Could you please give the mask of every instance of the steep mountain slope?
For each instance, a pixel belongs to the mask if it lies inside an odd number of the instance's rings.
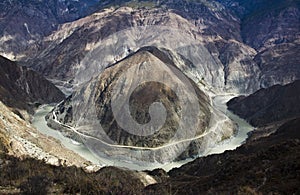
[[[299,81],[283,86],[274,86],[267,89],[262,89],[255,93],[247,97],[242,96],[234,99],[228,102],[229,108],[255,125],[261,126],[256,129],[242,146],[233,151],[228,151],[224,153],[200,158],[179,168],[172,170],[167,174],[157,170],[150,172],[160,183],[149,186],[145,189],[145,193],[151,194],[164,193],[201,194],[207,193],[216,194],[225,194],[229,193],[238,194],[263,194],[267,193],[284,194],[295,194],[299,193],[300,149],[299,138],[300,140],[299,95]]]
[[[123,193],[128,194],[133,193],[138,194],[148,182],[144,180],[152,177],[142,172],[136,172],[113,167],[107,167],[102,169],[96,173],[87,174],[86,169],[91,164],[76,153],[65,148],[56,140],[42,134],[28,123],[15,114],[0,101],[0,190],[0,194],[16,194],[25,193],[34,194],[47,193],[66,194],[83,193],[87,194],[92,193]]]
[[[299,78],[299,33],[299,11],[300,3],[296,0],[285,1],[281,0],[272,1],[262,0],[249,1],[239,0],[197,1],[109,1],[99,2],[93,0],[89,1],[49,1],[45,2],[35,1],[26,2],[12,1],[6,1],[0,6],[3,11],[3,15],[0,24],[3,30],[1,37],[2,45],[0,49],[4,55],[10,58],[29,60],[29,64],[41,73],[61,85],[58,81],[71,82],[85,55],[99,43],[115,33],[130,28],[139,26],[160,25],[167,26],[171,29],[190,32],[189,38],[195,37],[196,43],[200,43],[206,47],[210,54],[199,52],[195,49],[190,53],[197,53],[199,57],[209,56],[205,64],[217,71],[207,70],[201,72],[207,84],[215,88],[233,92],[250,93],[262,87],[266,87],[276,84],[286,84]],[[125,57],[125,49],[117,44],[113,51],[106,51],[106,56],[110,56],[110,60],[102,62],[101,69],[115,62],[115,58]],[[127,51],[136,51],[145,44],[140,45],[133,41]],[[65,24],[65,22],[74,20],[89,14],[98,8],[99,12],[77,21]],[[153,42],[149,37],[141,32],[141,43]],[[193,59],[187,53],[178,52],[193,63]],[[45,38],[52,32],[58,28],[57,32]],[[160,37],[159,43],[164,44],[163,38]],[[175,50],[177,48],[164,46],[168,49]],[[159,37],[160,32],[151,39]],[[218,79],[212,82],[212,77]],[[109,9],[103,10],[103,6]],[[7,10],[14,10],[12,13]]]
[[[113,65],[91,79],[89,73],[87,83],[78,89],[68,98],[56,107],[48,117],[49,124],[60,130],[64,129],[65,134],[77,140],[83,142],[98,155],[103,156],[103,153],[113,158],[146,163],[155,162],[164,163],[174,161],[177,157],[182,158],[191,157],[203,152],[210,146],[231,136],[234,132],[235,128],[231,121],[224,115],[213,109],[210,104],[210,100],[204,92],[200,90],[194,82],[180,72],[176,65],[179,61],[174,61],[168,51],[151,47],[145,47]]]
[[[216,8],[210,7],[204,3],[187,3],[185,12],[180,5],[179,1],[178,4],[172,3],[166,4],[167,8],[161,7],[148,9],[144,8],[121,7],[117,9],[113,8],[106,9],[87,17],[74,22],[63,25],[57,32],[46,38],[46,48],[43,52],[39,54],[35,60],[29,62],[33,68],[37,70],[49,78],[55,80],[63,80],[67,82],[72,82],[84,58],[89,52],[101,45],[105,45],[110,49],[105,49],[102,54],[104,58],[99,64],[99,68],[105,68],[120,59],[144,46],[157,46],[166,48],[183,56],[195,66],[200,68],[189,70],[191,74],[201,74],[203,78],[197,78],[193,81],[197,83],[203,80],[218,91],[221,90],[229,90],[235,92],[250,92],[258,89],[259,68],[254,61],[255,51],[241,42],[239,20],[217,4]]]
[[[177,169],[174,169],[167,174],[158,174],[160,171],[153,171],[151,175],[161,178],[161,183],[146,187],[145,194],[152,194],[176,193],[185,194],[261,194],[271,193],[280,194],[295,194],[299,193],[299,184],[300,150],[299,137],[300,119],[298,118],[283,125],[278,129],[276,133],[272,134],[268,137],[259,139],[253,142],[247,143],[233,151],[228,151],[222,154],[213,155],[206,157],[200,158]]]
[[[46,163],[59,166],[60,165],[86,167],[92,164],[74,152],[67,149],[56,140],[41,133],[36,129],[28,122],[21,118],[16,114],[9,108],[0,101],[0,145],[3,145],[5,149],[7,154],[20,158],[29,158],[27,157],[38,159],[43,161]],[[1,168],[1,161],[0,166]]]
[[[299,94],[300,90],[300,84],[299,80],[294,82],[285,86],[277,85],[264,89],[262,89],[248,96],[240,96],[235,98],[231,100],[227,103],[229,109],[238,115],[243,118],[256,127],[255,131],[251,132],[251,133],[248,139],[250,141],[255,140],[261,137],[266,137],[277,130],[280,126],[291,119],[296,118],[300,116],[300,111],[299,104],[300,98]]]
[[[270,86],[278,83],[285,84],[299,78],[300,74],[299,67],[300,58],[298,54],[300,50],[300,42],[299,44],[300,36],[300,2],[296,3],[298,1],[282,1],[265,9],[269,11],[262,10],[258,13],[252,13],[252,15],[244,19],[243,29],[242,31],[245,42],[257,49],[258,53],[255,60],[262,71],[261,85],[264,87]],[[257,26],[257,28],[253,28],[253,26]]]
[[[0,2],[0,41],[1,45],[0,50],[0,54],[12,60],[17,60],[26,59],[30,57],[34,57],[40,50],[42,39],[57,29],[58,25],[66,22],[73,21],[88,14],[92,13],[91,6],[96,4],[99,0],[73,0],[69,1],[53,0],[46,1],[32,0],[4,0]]]
[[[248,96],[242,96],[235,98],[231,100],[227,103],[229,109],[241,117],[246,119],[250,123],[255,126],[262,126],[278,121],[286,120],[291,118],[300,116],[300,107],[298,106],[300,101],[300,82],[299,80],[284,86],[276,85],[266,89],[262,89]]]
[[[130,171],[112,167],[105,168],[96,173],[89,174],[74,167],[54,167],[32,159],[19,160],[4,153],[24,158],[29,157],[39,159],[55,165],[72,165],[86,167],[89,163],[63,147],[55,140],[41,134],[22,118],[27,118],[21,111],[25,109],[32,113],[35,104],[57,102],[65,96],[53,85],[33,71],[0,57],[0,179],[0,194],[27,192],[32,195],[35,190],[56,194],[76,193],[167,194],[299,194],[300,178],[300,117],[300,80],[299,56],[300,0],[220,0],[216,1],[198,0],[133,1],[127,0],[102,1],[98,4],[96,0],[52,0],[48,1],[32,0],[5,0],[0,3],[0,52],[13,59],[26,61],[30,66],[60,86],[69,88],[74,92],[47,115],[49,125],[59,130],[65,135],[85,144],[96,154],[118,161],[122,160],[131,163],[166,163],[201,154],[208,146],[212,146],[234,134],[234,125],[224,114],[214,110],[206,92],[219,93],[229,92],[249,93],[263,87],[294,82],[285,86],[277,85],[258,91],[251,95],[235,98],[227,104],[230,109],[257,127],[246,142],[236,150],[200,158],[168,173],[161,170],[148,171],[148,173]],[[147,179],[158,183],[143,189]],[[91,15],[90,5],[96,5],[98,11]]]
[[[135,172],[114,167],[106,167],[95,173],[87,173],[82,168],[61,166],[55,166],[43,163],[43,161],[30,158],[25,158],[21,159],[8,155],[6,150],[6,146],[0,142],[0,193],[4,194],[76,194],[80,193],[87,194],[106,194],[110,193],[117,194],[140,194],[143,189],[145,184],[141,180],[147,178],[148,179],[152,177],[142,172]]]
[[[230,9],[237,13],[241,20],[241,35],[245,43],[251,46],[257,51],[257,55],[255,57],[255,61],[258,65],[262,73],[260,79],[261,87],[268,87],[277,84],[286,84],[300,78],[299,63],[300,59],[298,54],[300,50],[300,46],[299,42],[300,38],[300,0],[288,0],[290,1],[280,0],[273,1],[263,0],[248,1],[240,0],[222,0],[220,2],[226,5]]]
[[[21,110],[25,110],[30,112],[32,114],[35,104],[41,104],[57,102],[61,101],[65,97],[63,93],[51,83],[37,73],[25,67],[20,66],[13,62],[1,56],[0,57],[0,100],[4,102],[7,106]]]

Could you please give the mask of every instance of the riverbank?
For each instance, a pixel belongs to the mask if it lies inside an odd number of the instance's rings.
[[[0,101],[0,136],[1,142],[5,147],[5,149],[9,155],[17,157],[21,159],[28,158],[32,158],[37,159],[43,161],[48,164],[59,166],[73,166],[85,168],[91,168],[92,163],[85,159],[79,156],[73,151],[68,149],[64,146],[56,139],[51,136],[46,135],[41,133],[42,127],[38,130],[32,126],[29,122],[24,120],[18,115],[13,112]]]
[[[32,122],[35,127],[42,133],[47,135],[53,137],[58,140],[67,148],[73,151],[82,157],[96,165],[100,167],[107,166],[112,166],[125,167],[134,170],[152,170],[157,168],[161,168],[168,171],[174,168],[179,167],[195,159],[191,158],[181,161],[164,164],[155,163],[142,165],[137,165],[131,162],[116,161],[112,161],[109,157],[102,157],[96,156],[92,153],[83,144],[79,144],[70,139],[65,137],[58,131],[52,129],[48,127],[45,118],[46,114],[51,111],[52,107],[47,105],[43,105],[35,112],[34,118]],[[205,153],[200,156],[206,156],[210,154],[222,153],[227,150],[233,150],[239,146],[245,141],[247,137],[247,133],[253,130],[253,127],[252,127],[242,119],[228,111],[227,110],[226,102],[233,96],[217,96],[212,99],[213,101],[213,106],[217,109],[222,112],[235,122],[238,126],[238,131],[236,135],[217,144],[212,147],[207,149]]]

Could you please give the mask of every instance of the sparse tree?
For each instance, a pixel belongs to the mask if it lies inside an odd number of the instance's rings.
[[[23,182],[20,186],[20,187],[22,194],[34,195],[47,194],[48,189],[49,185],[49,182],[47,178],[43,176],[35,176],[28,178],[27,181]]]

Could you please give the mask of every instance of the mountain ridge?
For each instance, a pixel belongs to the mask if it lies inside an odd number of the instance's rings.
[[[0,57],[0,100],[4,102],[8,106],[19,110],[23,110],[27,111],[32,115],[37,105],[49,103],[58,102],[65,98],[65,95],[56,87],[52,83],[41,76],[41,75],[26,67],[21,66],[16,63],[9,60],[1,56]]]
[[[136,52],[113,65],[107,68],[97,76],[78,89],[47,116],[48,124],[57,129],[61,129],[57,124],[56,120],[63,124],[69,125],[76,128],[81,133],[102,140],[108,144],[115,146],[120,145],[118,152],[131,146],[135,149],[140,146],[144,158],[150,161],[166,162],[176,154],[181,159],[195,156],[205,151],[208,146],[214,143],[230,137],[234,133],[235,129],[234,124],[226,117],[211,106],[209,97],[189,78],[182,74],[173,60],[166,51],[153,47],[144,47]],[[166,110],[166,118],[159,130],[155,131],[148,135],[147,126],[156,130],[158,121],[165,119],[163,111],[157,110],[158,114],[151,110],[153,105],[158,102],[163,105]],[[84,138],[83,141],[87,139],[94,143],[90,148],[100,156],[104,147],[109,152],[106,154],[113,157],[114,151],[91,139]],[[120,96],[115,94],[123,94],[128,95],[128,100],[130,113],[126,113],[126,99],[119,99],[116,103],[114,97]],[[63,130],[64,134],[74,139],[78,140],[77,136],[68,130]],[[219,119],[223,121],[220,122],[225,126],[221,127],[213,122]],[[184,119],[188,117],[188,121],[194,121],[193,125],[188,125]],[[136,151],[128,150],[126,158]],[[195,91],[188,93],[182,89],[182,85],[189,91]],[[139,125],[147,125],[138,131]],[[142,149],[147,148],[148,152]],[[137,122],[131,122],[132,119]],[[96,143],[100,144],[98,148]],[[169,152],[160,152],[166,150]],[[169,80],[173,80],[174,84]],[[190,100],[183,100],[186,98]]]

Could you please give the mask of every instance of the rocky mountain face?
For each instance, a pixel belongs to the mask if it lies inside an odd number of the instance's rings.
[[[31,70],[26,67],[21,66],[3,57],[0,57],[0,100],[8,106],[20,110],[25,110],[33,114],[33,109],[36,105],[49,103],[58,102],[65,98],[64,94],[56,87],[51,83],[40,75],[32,70]]]
[[[134,31],[140,31],[140,37],[135,39],[129,38],[123,45],[117,44],[109,50],[104,51],[106,56],[111,57],[102,61],[100,66],[105,67],[113,63],[118,59],[127,55],[124,48],[130,51],[137,51],[140,47],[158,43],[163,47],[175,51],[184,56],[194,64],[199,62],[195,60],[196,57],[202,59],[201,66],[205,66],[205,71],[199,72],[205,81],[214,88],[234,92],[248,93],[253,92],[260,88],[279,83],[285,84],[299,78],[297,50],[299,50],[299,3],[292,1],[279,2],[271,6],[265,1],[257,2],[260,6],[250,3],[236,1],[206,2],[208,1],[194,2],[177,1],[173,2],[164,1],[157,5],[141,7],[124,3],[124,7],[107,9],[95,14],[63,26],[55,33],[46,39],[46,47],[31,64],[37,70],[51,79],[63,80],[68,82],[72,80],[81,63],[82,59],[101,42],[106,44],[109,34],[119,36],[124,29],[133,29],[144,26],[166,26],[172,29],[189,32],[188,39],[195,39],[194,43],[202,45],[207,49],[208,53],[194,49],[191,53],[197,53],[197,56],[193,56],[169,44],[164,42],[164,38],[153,32],[148,32],[153,35],[152,40],[139,29]],[[180,45],[180,37],[176,42]],[[177,37],[184,36],[177,33]],[[192,70],[195,72],[200,70]]]
[[[222,154],[212,155],[200,158],[179,168],[172,170],[167,174],[160,170],[156,170],[149,173],[158,181],[162,181],[157,184],[151,185],[146,188],[144,193],[149,194],[165,193],[196,194],[204,194],[208,193],[215,194],[223,193],[246,194],[275,193],[282,194],[287,193],[291,194],[295,193],[299,193],[299,153],[300,149],[299,138],[300,119],[298,118],[285,123],[276,132],[268,137],[262,138],[245,144],[233,151],[228,151]]]
[[[296,118],[286,122],[278,128],[276,132],[267,137],[248,142],[240,147],[236,150],[200,158],[179,168],[173,170],[167,173],[162,170],[147,171],[145,178],[152,178],[158,183],[144,187],[140,180],[143,174],[111,167],[102,169],[96,173],[88,174],[80,170],[73,167],[52,167],[35,160],[27,159],[21,161],[5,154],[14,144],[7,144],[8,137],[1,134],[3,129],[18,129],[22,126],[16,123],[25,122],[0,103],[1,110],[0,125],[8,126],[1,129],[0,137],[1,141],[0,148],[0,160],[1,178],[8,178],[0,181],[1,188],[1,192],[5,193],[26,190],[26,188],[19,186],[27,186],[37,187],[41,190],[69,193],[82,192],[88,193],[101,190],[104,193],[113,191],[115,193],[142,193],[146,194],[169,193],[175,192],[184,194],[197,193],[234,193],[245,194],[249,193],[253,194],[266,193],[282,193],[297,194],[299,191],[299,152],[300,147],[299,142],[300,136],[298,130],[300,126],[300,119]],[[38,183],[40,184],[41,178],[47,188],[42,188],[34,182],[35,177],[39,178]],[[28,167],[33,168],[34,172],[30,175],[26,175]],[[24,135],[30,136],[32,133],[32,129],[30,133],[24,130]],[[20,185],[24,180],[29,182],[24,184]],[[12,123],[7,123],[7,116]],[[12,128],[12,125],[17,125],[18,128]],[[43,176],[47,175],[47,181]],[[128,187],[128,179],[130,183],[130,187]],[[10,177],[13,172],[14,177]],[[86,188],[87,185],[91,187]]]
[[[41,133],[36,129],[27,121],[20,117],[20,115],[11,110],[13,109],[8,107],[0,101],[0,144],[3,148],[6,154],[22,159],[27,158],[32,158],[40,160],[46,163],[58,166],[63,165],[71,166],[86,167],[92,164],[74,152],[67,149],[56,140],[45,135]],[[0,159],[0,168],[2,168],[1,163],[1,156]]]
[[[240,116],[257,128],[252,132],[247,140],[251,141],[255,140],[261,137],[267,137],[282,125],[286,122],[292,119],[300,116],[299,100],[300,100],[299,96],[300,84],[299,80],[285,86],[277,85],[264,89],[262,89],[248,96],[241,96],[234,98],[227,103],[228,109]]]
[[[255,126],[264,126],[277,121],[282,121],[296,117],[300,117],[300,109],[299,105],[300,97],[300,82],[299,80],[284,86],[279,85],[275,85],[269,88],[262,89],[248,96],[242,96],[235,98],[231,100],[227,103],[229,110],[231,110],[238,115],[247,120],[251,124]]]
[[[223,0],[219,1],[238,15],[241,21],[241,35],[243,39],[243,42],[255,49],[257,53],[254,60],[261,70],[260,87],[268,87],[277,84],[287,84],[299,78],[299,57],[298,53],[300,49],[299,43],[300,33],[299,35],[300,23],[300,9],[299,11],[300,1],[290,1],[278,0],[274,1],[260,0],[251,1],[235,0]]]
[[[300,59],[298,53],[300,50],[300,45],[299,43],[300,35],[299,31],[300,27],[300,11],[299,9],[300,5],[299,1],[279,1],[263,9],[255,12],[251,15],[245,18],[242,33],[246,44],[250,45],[258,51],[255,61],[259,66],[262,71],[261,86],[266,87],[279,83],[282,84],[286,84],[299,78],[300,74],[299,69],[299,63]],[[265,9],[270,10],[265,13]],[[258,28],[253,28],[253,26],[258,26]],[[258,35],[254,39],[253,35]],[[261,21],[258,24],[257,21]]]
[[[7,154],[7,147],[0,142],[0,172],[1,176],[0,185],[1,186],[0,191],[1,194],[18,194],[22,193],[27,194],[71,194],[82,193],[87,194],[91,193],[96,194],[98,193],[105,194],[111,193],[116,194],[140,194],[147,182],[146,181],[153,178],[144,172],[136,172],[114,167],[106,167],[95,173],[87,173],[82,168],[78,168],[74,166],[69,167],[65,166],[55,166],[43,163],[43,161],[31,158],[26,158],[20,159]],[[78,160],[81,158],[77,156],[78,157],[72,160]],[[66,153],[66,150],[62,151]]]
[[[93,12],[91,6],[97,4],[98,0],[73,0],[69,1],[53,0],[48,1],[30,0],[31,1],[23,0],[4,0],[0,2],[0,15],[1,19],[0,24],[0,44],[1,42],[0,54],[12,60],[23,60],[35,56],[37,52],[40,52],[43,38],[49,35],[58,28],[59,24],[64,24],[62,23],[73,21],[79,18],[87,15]]]
[[[240,147],[234,151],[228,151],[222,154],[214,155],[198,159],[179,168],[167,173],[162,170],[158,170],[143,172],[136,172],[113,167],[107,167],[102,169],[95,173],[87,173],[80,169],[73,167],[56,167],[44,164],[43,162],[32,159],[26,159],[20,160],[6,154],[10,146],[2,143],[6,143],[0,133],[0,173],[2,178],[0,182],[1,187],[0,192],[5,193],[13,192],[18,193],[29,188],[40,191],[62,193],[92,192],[138,194],[172,193],[177,192],[185,194],[196,193],[228,193],[251,194],[268,193],[272,192],[282,194],[287,193],[296,195],[299,191],[299,153],[300,149],[299,142],[300,137],[298,129],[300,128],[299,118],[286,123],[279,128],[277,132],[266,138],[262,138],[254,142],[248,143]],[[158,183],[146,186],[141,182],[141,178],[152,178]],[[1,114],[5,110],[0,102]],[[35,171],[28,173],[30,168]],[[0,119],[0,125],[2,125],[2,119]]]
[[[82,140],[97,154],[105,153],[113,158],[123,152],[127,155],[121,157],[131,160],[150,162],[157,161],[162,163],[171,161],[178,157],[183,158],[191,157],[205,151],[207,147],[230,137],[234,132],[234,126],[230,120],[222,114],[211,107],[210,100],[206,94],[197,87],[196,83],[184,75],[176,65],[178,62],[171,58],[168,51],[154,47],[145,47],[136,52],[105,70],[77,90],[62,103],[58,105],[48,117],[48,123],[53,127],[59,129],[67,125],[74,127],[81,133],[90,137],[83,136]],[[65,134],[77,140],[74,134],[74,130],[69,129]]]
[[[204,152],[206,148],[232,136],[236,128],[227,117],[212,107],[208,93],[249,93],[261,89],[252,95],[237,97],[228,103],[229,109],[247,120],[256,127],[245,144],[235,150],[200,158],[168,173],[160,170],[137,172],[108,167],[90,175],[73,167],[69,168],[51,167],[33,159],[19,161],[6,153],[22,158],[29,157],[39,159],[54,165],[73,165],[84,167],[90,163],[67,150],[54,140],[41,134],[28,123],[22,109],[32,113],[35,104],[58,102],[65,97],[52,83],[33,71],[1,57],[0,66],[0,177],[9,179],[0,179],[0,193],[8,193],[7,189],[16,193],[25,190],[43,187],[51,193],[76,193],[167,194],[176,193],[191,194],[218,193],[257,194],[264,193],[299,194],[299,168],[299,130],[300,125],[299,94],[299,56],[299,10],[300,4],[298,0],[262,0],[170,1],[93,1],[74,0],[28,1],[5,0],[0,3],[0,54],[14,60],[18,60],[36,70],[62,88],[68,88],[73,93],[46,116],[49,125],[61,131],[65,135],[83,143],[99,156],[109,156],[114,160],[127,160],[132,163],[153,162],[165,163],[195,156]],[[259,88],[290,83],[284,86],[278,85],[264,89]],[[156,183],[147,187],[143,186]]]
[[[128,39],[128,45],[117,44],[111,49],[104,52],[108,59],[101,62],[100,68],[109,66],[117,60],[127,55],[128,51],[134,52],[143,46],[154,44],[153,40],[159,38],[155,43],[162,47],[173,50],[184,56],[193,63],[200,63],[190,53],[196,54],[201,60],[200,66],[204,66],[196,83],[203,79],[208,85],[218,90],[239,93],[251,93],[262,87],[266,87],[276,84],[286,84],[299,78],[298,62],[299,38],[299,1],[288,1],[278,0],[271,3],[265,0],[250,1],[236,0],[198,1],[111,1],[100,2],[92,1],[29,1],[4,1],[0,6],[3,11],[1,23],[3,31],[0,39],[2,43],[1,49],[3,54],[11,59],[30,60],[25,64],[30,64],[33,68],[58,84],[69,86],[76,74],[84,57],[102,41],[106,42],[109,36],[126,29],[150,25],[163,26],[190,33],[188,40],[194,38],[196,43],[202,45],[207,49],[208,53],[194,48],[193,51],[180,51],[169,44],[164,42],[163,38],[154,33],[152,39],[141,31],[139,40]],[[95,13],[89,16],[95,9],[99,10]],[[182,44],[177,39],[177,45]],[[199,72],[199,70],[193,70],[190,72]],[[15,10],[9,13],[8,10]]]
[[[102,10],[94,14],[73,22],[63,25],[58,31],[46,38],[45,49],[39,54],[35,60],[28,62],[32,67],[51,79],[56,80],[62,80],[66,82],[72,82],[78,71],[82,65],[82,61],[89,52],[101,45],[106,45],[107,49],[103,50],[103,60],[99,61],[99,68],[104,68],[127,56],[129,52],[134,52],[144,46],[157,46],[165,48],[177,53],[183,56],[195,66],[188,72],[198,78],[194,80],[197,83],[203,80],[217,91],[224,90],[228,90],[234,92],[249,92],[258,89],[259,85],[257,79],[260,73],[259,68],[254,61],[256,51],[242,42],[239,19],[219,4],[206,5],[205,3],[187,3],[183,5],[180,2],[176,3],[171,3],[154,8],[129,7],[111,8]],[[187,7],[182,10],[182,6]],[[165,32],[167,29],[169,33]]]
[[[276,85],[266,89],[262,89],[246,97],[242,96],[235,98],[228,102],[228,106],[230,110],[249,121],[252,124],[257,127],[245,144],[233,151],[228,151],[224,153],[200,158],[179,168],[171,170],[168,174],[158,169],[149,173],[158,179],[159,183],[149,186],[145,189],[145,193],[151,194],[158,193],[168,193],[173,192],[186,194],[195,193],[199,194],[206,193],[235,193],[239,194],[282,193],[299,193],[299,147],[300,129],[299,106],[299,80],[284,86]]]

